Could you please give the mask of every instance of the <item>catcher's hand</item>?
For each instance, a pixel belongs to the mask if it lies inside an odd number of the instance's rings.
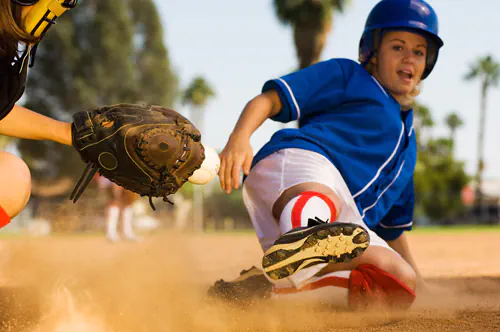
[[[119,185],[142,196],[149,196],[151,205],[154,210],[151,197],[163,197],[165,201],[169,201],[167,196],[176,192],[201,165],[205,157],[200,133],[190,121],[173,110],[157,106],[150,106],[127,104],[118,104],[99,108],[85,112],[79,112],[73,115],[72,135],[73,145],[87,165],[86,169],[69,198],[76,202],[97,172]]]

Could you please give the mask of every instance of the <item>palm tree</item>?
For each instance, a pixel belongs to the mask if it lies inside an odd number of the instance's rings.
[[[486,105],[487,93],[490,87],[497,86],[500,75],[500,64],[490,55],[486,55],[485,57],[480,57],[469,67],[469,71],[465,76],[466,80],[480,79],[481,85],[480,116],[478,139],[478,154],[476,178],[476,196],[477,202],[481,207],[483,198],[481,190],[482,182],[482,176],[484,168],[484,138],[486,115]]]
[[[283,24],[292,26],[294,31],[294,40],[300,69],[307,67],[319,61],[323,49],[328,35],[331,30],[333,23],[333,13],[336,11],[342,12],[348,0],[274,0],[274,7],[278,18]]]
[[[429,108],[423,104],[417,103],[414,107],[414,129],[417,136],[417,142],[419,149],[425,146],[426,142],[429,138],[426,134],[427,129],[434,127],[434,122],[432,118],[431,112]]]
[[[182,104],[191,106],[191,120],[201,133],[203,138],[204,116],[204,109],[209,99],[215,96],[215,92],[206,80],[202,76],[198,76],[193,79],[184,92],[182,99]],[[204,187],[202,186],[195,185],[193,191],[194,228],[197,230],[203,230],[203,198],[204,194],[203,191]]]
[[[184,92],[182,100],[183,104],[187,104],[195,107],[196,108],[200,108],[206,105],[207,102],[210,98],[215,96],[215,93],[212,88],[202,76],[198,76],[193,79]]]
[[[450,136],[449,138],[453,148],[455,146],[456,130],[463,125],[463,121],[462,120],[458,115],[457,113],[453,112],[447,115],[445,119],[446,124],[450,130]]]

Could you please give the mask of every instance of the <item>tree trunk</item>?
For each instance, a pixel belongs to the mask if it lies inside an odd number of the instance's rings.
[[[195,231],[203,231],[203,224],[204,215],[203,211],[204,197],[203,186],[198,185],[194,185],[193,190],[193,227]],[[203,109],[197,107],[193,107],[191,111],[191,120],[193,123],[202,134],[203,136],[204,130],[204,114]]]
[[[483,211],[484,199],[482,191],[482,182],[484,166],[484,133],[485,129],[486,107],[486,102],[487,92],[488,86],[486,82],[483,82],[481,92],[480,119],[479,123],[478,142],[478,157],[477,161],[476,182],[476,202],[477,206],[480,210],[481,220],[483,219],[484,215]]]
[[[450,131],[450,135],[451,149],[451,155],[454,156],[455,143],[456,137],[456,128],[452,128]]]
[[[294,27],[294,40],[296,52],[299,64],[299,69],[303,69],[318,62],[325,45],[327,37],[332,27],[332,19],[328,20],[324,22],[319,18],[306,23],[296,23]],[[281,124],[281,128],[298,128],[298,121],[294,121],[287,124],[285,123]]]
[[[294,28],[294,39],[297,55],[299,62],[299,69],[302,69],[318,62],[325,45],[327,37],[331,29],[332,25],[331,20],[322,23],[319,18],[311,22],[303,23],[297,23]]]

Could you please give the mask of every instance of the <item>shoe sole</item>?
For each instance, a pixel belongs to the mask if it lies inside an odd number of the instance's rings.
[[[357,257],[361,256],[369,245],[370,240],[368,232],[362,227],[355,224],[335,222],[315,227],[312,232],[311,229],[301,230],[293,234],[293,237],[299,238],[292,242],[276,244],[266,251],[263,258],[262,263],[265,272],[271,279],[276,280],[282,279],[290,276],[298,271],[310,266],[322,263],[346,263]],[[290,232],[281,238],[282,243],[285,236],[290,237]],[[304,232],[304,236],[300,239],[300,232]]]

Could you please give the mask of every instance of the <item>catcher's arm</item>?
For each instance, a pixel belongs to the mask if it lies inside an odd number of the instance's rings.
[[[234,186],[236,190],[239,186],[239,176],[242,169],[244,173],[248,175],[253,158],[253,152],[250,143],[250,136],[263,124],[265,120],[278,114],[282,108],[282,104],[278,94],[275,90],[270,90],[259,95],[250,101],[244,108],[226,145],[220,155],[221,164],[219,174],[221,188],[229,194]]]
[[[62,122],[32,111],[26,108],[16,105],[15,105],[9,114],[0,121],[0,134],[7,136],[15,137],[24,139],[41,140],[49,140],[70,146],[72,145],[71,130],[71,123]]]

